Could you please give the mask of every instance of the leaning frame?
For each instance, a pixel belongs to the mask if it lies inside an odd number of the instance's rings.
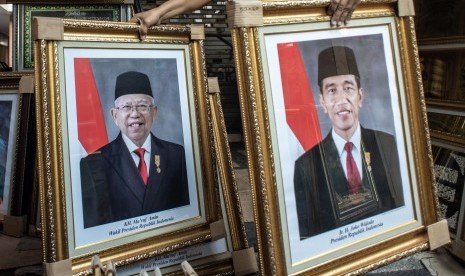
[[[216,169],[213,137],[217,135],[212,126],[211,112],[207,92],[208,88],[203,47],[203,28],[196,26],[181,27],[171,26],[155,27],[150,30],[145,43],[139,43],[138,25],[130,23],[121,23],[41,18],[36,18],[34,22],[35,38],[35,72],[37,97],[36,102],[36,114],[41,114],[37,119],[38,136],[38,148],[40,195],[44,243],[44,262],[51,263],[71,259],[73,273],[82,275],[91,273],[89,260],[93,254],[98,254],[103,262],[110,259],[117,267],[149,259],[189,246],[209,241],[213,234],[209,224],[221,220],[223,216],[217,174],[225,173]],[[108,245],[99,248],[83,251],[78,248],[70,248],[74,239],[69,214],[75,212],[69,202],[70,190],[65,168],[71,164],[65,158],[67,153],[64,148],[69,134],[63,131],[68,123],[63,121],[67,101],[64,87],[63,56],[59,51],[63,45],[67,47],[109,47],[110,51],[118,48],[139,49],[170,49],[178,47],[183,48],[186,68],[177,72],[181,74],[190,73],[185,82],[187,89],[189,125],[193,135],[186,138],[194,147],[194,154],[195,185],[199,186],[197,200],[202,206],[199,215],[191,218],[185,228],[153,235],[145,234],[134,240],[126,239],[116,246],[104,240],[96,242]],[[236,193],[225,195],[225,202],[230,204],[226,211],[228,217],[224,219],[230,227],[227,233],[231,233],[232,240],[231,250],[243,249],[247,244],[241,218],[232,210],[240,208]],[[232,264],[228,261],[223,261],[217,265],[225,267],[212,270],[229,270]],[[234,191],[233,182],[228,180],[224,192],[230,189]],[[57,32],[50,36],[50,26]],[[224,151],[218,156],[225,158]]]
[[[30,135],[28,131],[32,122],[31,111],[33,100],[32,74],[12,72],[2,72],[0,75],[0,93],[2,101],[11,102],[12,106],[9,109],[11,113],[9,118],[2,118],[3,122],[11,122],[6,125],[2,125],[3,129],[2,137],[2,158],[6,158],[2,163],[1,183],[3,192],[0,196],[3,202],[0,206],[0,220],[3,220],[4,215],[20,216],[28,211],[23,209],[25,193],[28,194],[31,187],[24,185],[32,182],[28,175],[32,171],[34,166],[27,158],[32,156],[28,150],[30,147]],[[8,129],[8,134],[5,138],[5,129]],[[3,99],[8,96],[10,99]],[[25,85],[28,81],[30,85]],[[3,111],[9,110],[5,108]],[[4,197],[5,194],[9,196]]]
[[[332,274],[363,273],[408,255],[428,248],[427,226],[437,221],[437,200],[432,168],[432,158],[421,79],[421,75],[413,21],[413,17],[398,17],[396,13],[397,1],[380,1],[363,1],[354,13],[348,28],[357,21],[384,18],[392,20],[390,31],[398,38],[393,40],[393,45],[399,49],[397,76],[404,91],[402,101],[404,117],[402,125],[407,127],[408,135],[404,134],[406,141],[411,147],[409,157],[412,170],[409,174],[415,176],[410,188],[414,193],[415,202],[411,209],[416,214],[412,222],[417,225],[412,228],[406,228],[386,238],[376,239],[364,238],[364,245],[351,250],[345,247],[340,250],[336,249],[327,254],[311,256],[309,261],[303,260],[294,264],[289,261],[289,245],[285,243],[287,230],[283,223],[287,210],[284,206],[281,166],[278,162],[281,152],[277,150],[275,114],[270,94],[275,87],[269,84],[273,77],[265,76],[269,71],[277,71],[279,67],[267,67],[268,61],[265,52],[264,34],[272,33],[275,26],[278,34],[286,33],[281,26],[290,27],[300,24],[314,24],[326,30],[330,29],[326,8],[330,1],[261,1],[263,12],[263,26],[256,27],[247,27],[247,12],[258,10],[245,5],[242,10],[238,1],[236,8],[234,1],[229,3],[231,12],[243,12],[245,18],[232,23],[231,29],[238,80],[239,93],[250,180],[254,207],[254,216],[261,275],[312,274]],[[308,27],[295,32],[315,31]],[[228,17],[236,19],[241,17],[230,13]],[[321,27],[321,22],[327,23],[327,27]],[[251,20],[253,26],[257,21]]]

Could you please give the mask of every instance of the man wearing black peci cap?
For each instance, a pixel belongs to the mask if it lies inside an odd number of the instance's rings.
[[[380,131],[363,128],[360,124],[358,119],[364,96],[364,92],[360,85],[360,76],[353,50],[347,47],[339,46],[332,46],[320,52],[318,62],[318,80],[320,88],[319,102],[332,123],[332,129],[322,141],[298,158],[295,163],[294,178],[294,183],[300,238],[304,239],[398,207],[404,204],[398,154],[395,139],[392,135]]]
[[[189,204],[189,199],[184,148],[180,145],[159,139],[151,133],[151,128],[157,112],[149,79],[146,74],[130,71],[117,76],[115,91],[115,107],[111,109],[112,119],[121,131],[117,138],[94,153],[81,160],[81,179],[83,206],[84,228],[100,225],[182,206]]]

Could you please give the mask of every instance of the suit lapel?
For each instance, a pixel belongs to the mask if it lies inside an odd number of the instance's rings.
[[[369,185],[370,180],[368,174],[370,173],[366,170],[368,169],[366,165],[367,165],[366,154],[370,155],[370,159],[371,159],[373,158],[371,156],[373,151],[372,147],[374,143],[373,139],[366,130],[362,127],[361,128],[361,141],[363,145],[362,146],[362,154],[363,174],[363,184],[365,185]],[[371,160],[369,161],[371,164]]]
[[[168,169],[166,166],[168,163],[167,157],[166,148],[158,142],[157,138],[152,135],[151,144],[150,168],[149,175],[146,197],[150,201],[154,202],[154,198],[162,193],[161,189],[164,185],[164,178],[166,174]],[[159,162],[155,162],[156,156],[159,160]]]
[[[115,140],[114,146],[111,148],[110,152],[109,161],[115,171],[114,173],[118,174],[121,180],[121,185],[126,185],[131,191],[140,203],[142,204],[143,202],[145,191],[145,186],[142,181],[141,177],[129,151],[125,145],[121,135],[121,133]]]
[[[331,131],[327,138],[325,138],[323,145],[324,145],[323,150],[325,165],[328,171],[328,179],[330,184],[335,191],[339,194],[347,194],[348,190],[347,180],[342,167],[341,162],[337,148],[332,138]]]

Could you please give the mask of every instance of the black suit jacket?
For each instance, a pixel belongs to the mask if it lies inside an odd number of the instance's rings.
[[[342,167],[339,155],[331,133],[321,142],[298,158],[295,163],[294,183],[300,238],[304,239],[380,213],[404,205],[398,155],[395,140],[393,136],[383,132],[361,128],[363,174],[362,185],[368,186],[372,182],[377,195],[377,204],[362,212],[354,212],[349,218],[341,219],[338,210],[336,199],[340,194],[348,194],[348,187],[347,180]],[[368,159],[366,153],[370,156]]]
[[[151,151],[149,176],[147,185],[144,184],[131,155],[120,134],[117,138],[94,153],[89,155],[81,160],[81,180],[83,207],[84,228],[100,225],[169,209],[189,204],[189,198],[184,148],[177,144],[162,140],[151,134]],[[159,173],[155,164],[155,154],[160,157]]]

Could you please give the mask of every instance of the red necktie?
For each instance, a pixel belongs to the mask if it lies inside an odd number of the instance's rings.
[[[139,157],[140,158],[138,166],[138,170],[140,174],[145,185],[147,184],[147,182],[148,176],[146,163],[144,157],[145,149],[143,148],[139,148],[134,151]]]
[[[350,192],[351,194],[360,192],[359,191],[360,187],[361,178],[354,159],[351,152],[353,147],[353,143],[349,142],[347,142],[344,147],[346,151],[347,155],[346,162],[347,174],[347,178],[349,186]]]

